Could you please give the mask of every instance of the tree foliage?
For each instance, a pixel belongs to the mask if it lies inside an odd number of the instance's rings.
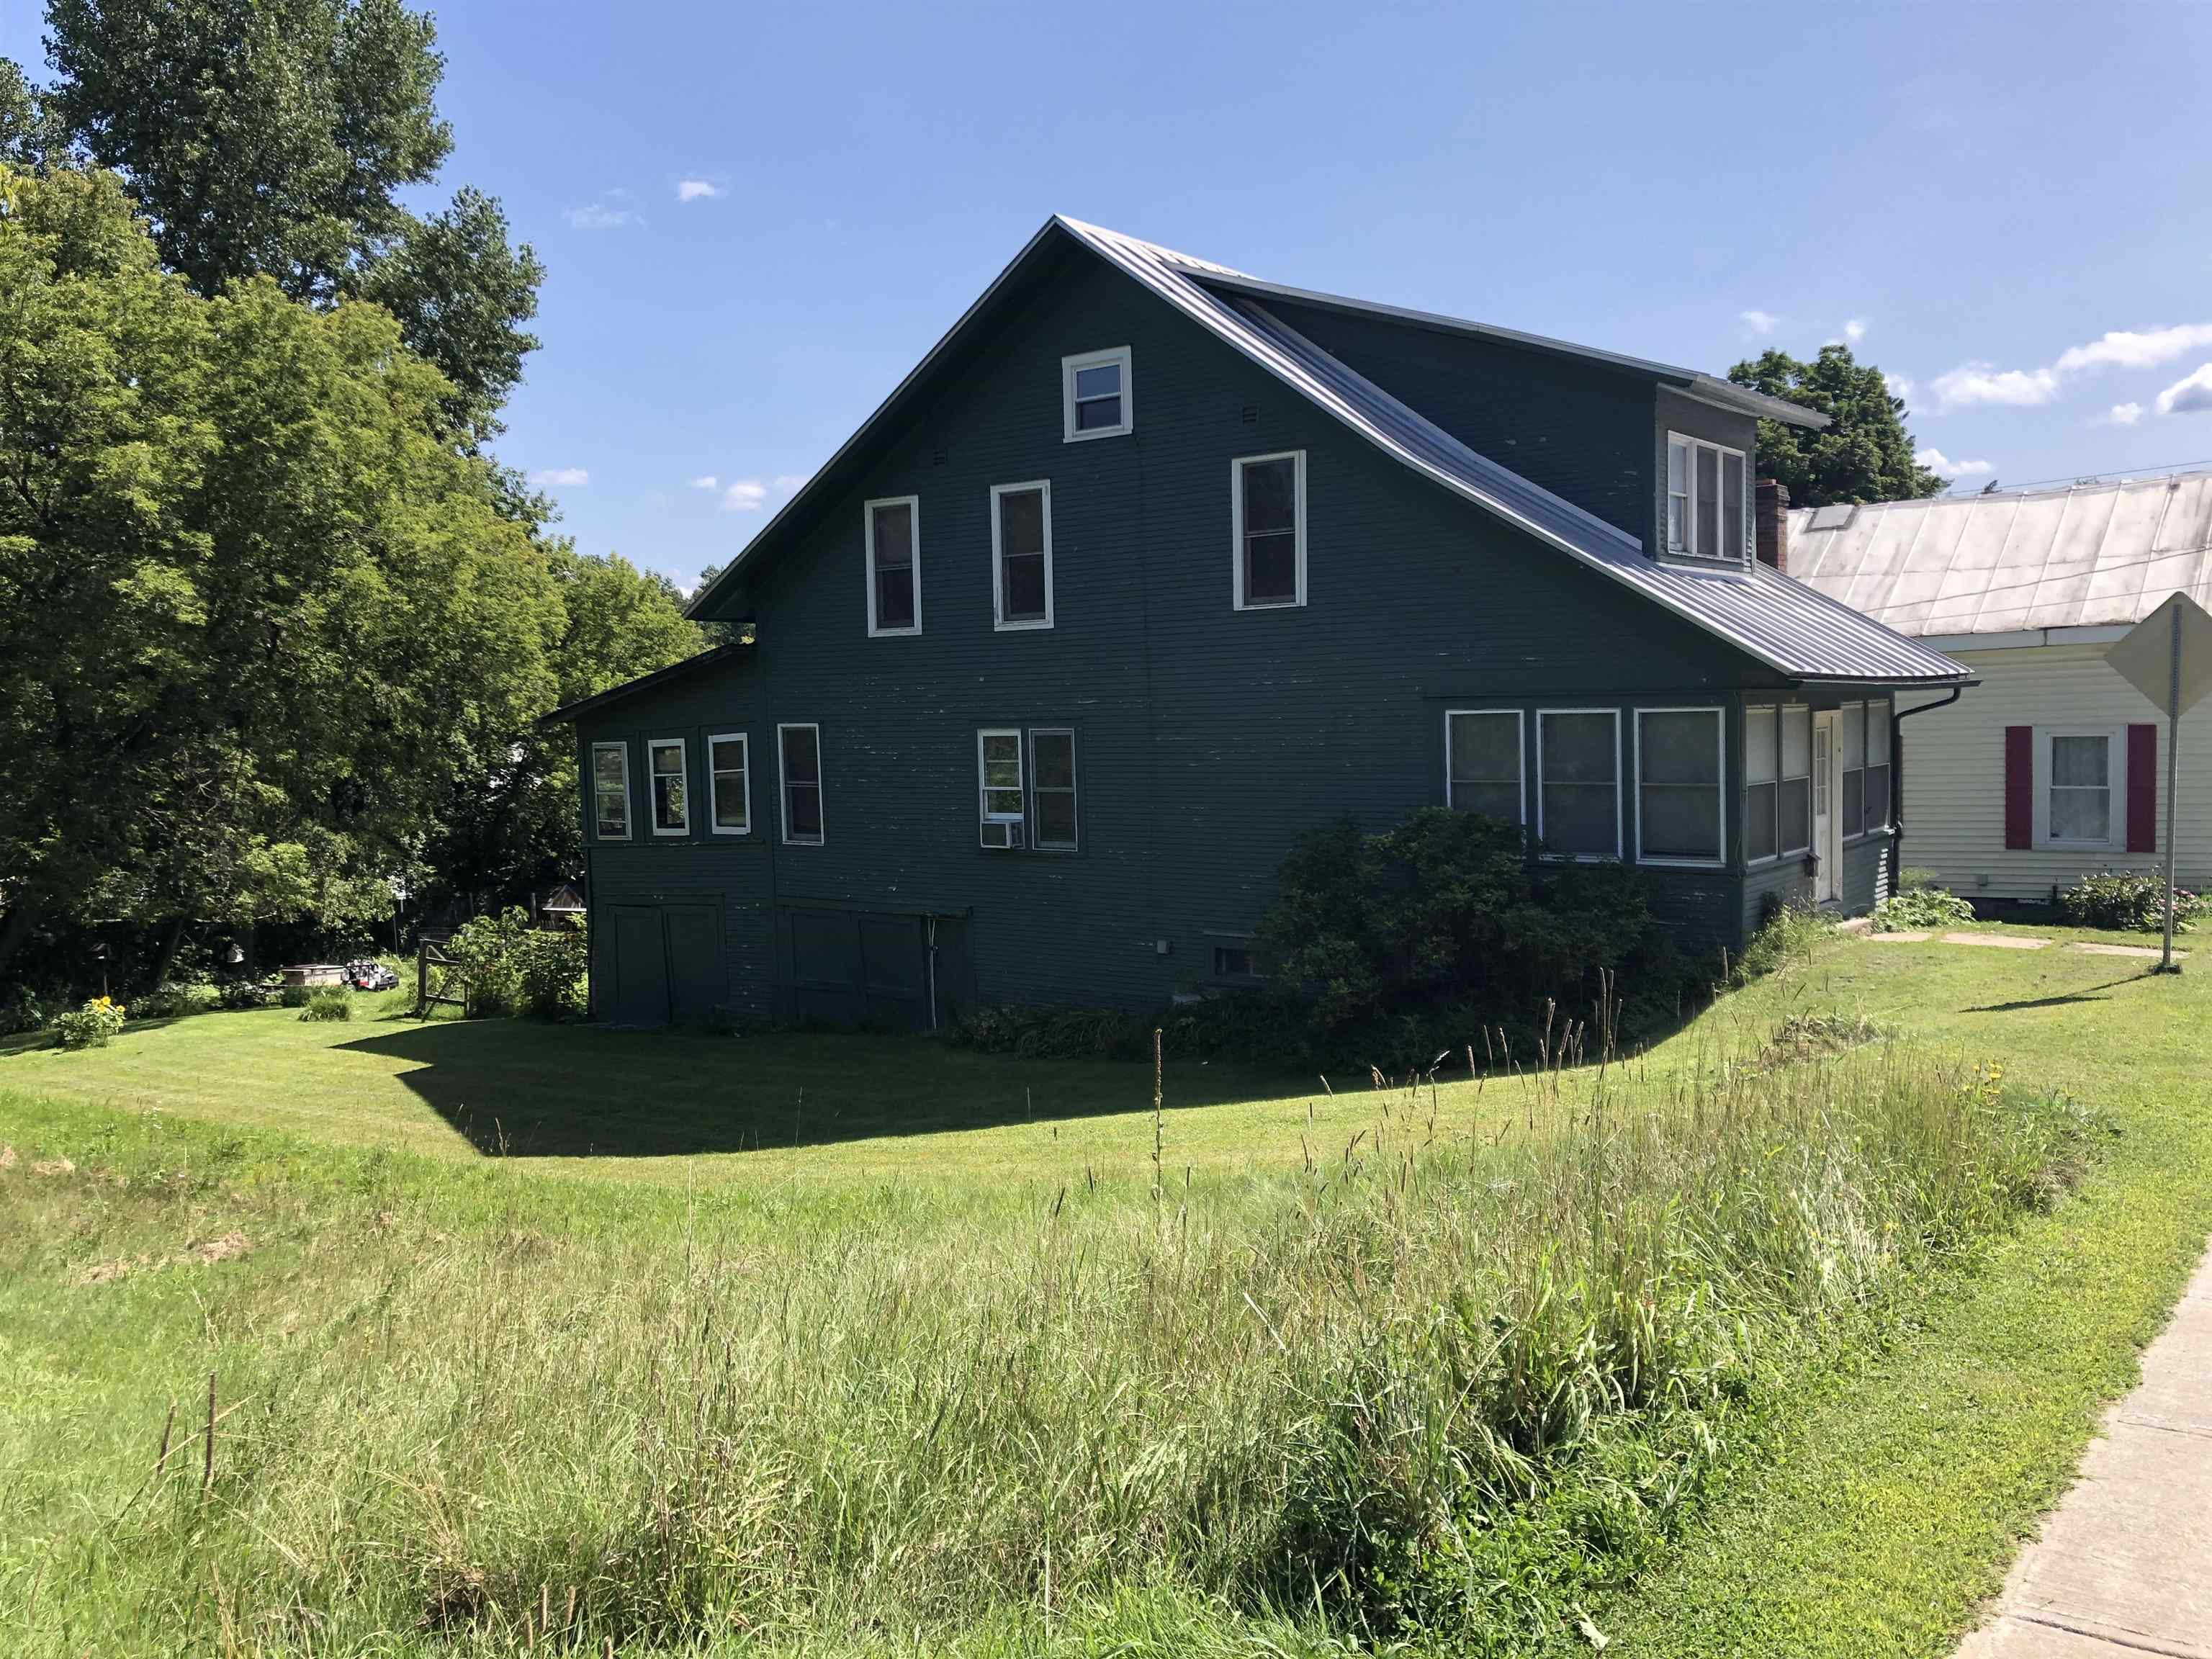
[[[1798,404],[1830,416],[1831,425],[1817,433],[1762,419],[1757,432],[1758,456],[1761,475],[1776,477],[1788,489],[1793,506],[1814,506],[1917,498],[1941,493],[1949,481],[1917,463],[1913,441],[1904,424],[1905,404],[1892,394],[1879,368],[1857,363],[1847,345],[1831,343],[1809,364],[1772,349],[1730,369],[1729,377],[1735,384]]]

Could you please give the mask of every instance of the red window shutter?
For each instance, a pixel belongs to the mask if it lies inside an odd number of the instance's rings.
[[[2005,728],[2004,747],[2005,764],[2004,795],[2005,847],[2008,849],[2027,849],[2033,845],[2033,727],[2026,726],[2009,726]]]
[[[2128,727],[2127,773],[2126,848],[2130,853],[2153,853],[2157,850],[2156,823],[2158,749],[2157,727],[2152,724],[2132,724]]]

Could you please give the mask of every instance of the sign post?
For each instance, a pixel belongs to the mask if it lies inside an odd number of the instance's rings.
[[[2164,949],[2158,972],[2179,972],[2172,953],[2179,763],[2179,720],[2182,713],[2212,691],[2212,617],[2185,594],[2178,592],[2111,647],[2106,661],[2167,714],[2165,847]]]

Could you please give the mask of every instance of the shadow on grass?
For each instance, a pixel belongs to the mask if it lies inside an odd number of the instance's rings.
[[[2153,976],[2145,973],[2133,975],[2071,993],[1966,1007],[1960,1012],[1969,1013],[2001,1013],[2114,1000],[2102,994]]]
[[[915,1036],[836,1033],[782,1033],[737,1036],[671,1030],[635,1031],[502,1020],[441,1020],[383,1028],[337,1048],[412,1063],[398,1079],[483,1153],[527,1157],[648,1157],[784,1148],[1144,1111],[1152,1100],[1150,1065],[1103,1060],[1042,1061],[977,1054]],[[1194,1060],[1168,1064],[1167,1104],[1178,1108],[1276,1097],[1300,1088],[1298,1078]]]

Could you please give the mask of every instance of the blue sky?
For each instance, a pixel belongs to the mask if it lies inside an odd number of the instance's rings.
[[[534,356],[500,453],[545,482],[586,551],[615,550],[684,580],[732,554],[927,349],[1051,211],[1063,211],[1285,282],[1458,314],[1718,371],[1770,343],[1806,356],[1836,337],[1905,383],[1914,436],[1977,488],[2212,459],[2212,138],[2202,112],[2212,6],[2103,4],[1385,8],[1363,4],[915,7],[474,2],[436,6],[456,147],[441,184],[489,190],[550,267]],[[40,73],[37,19],[27,3],[0,17],[0,50]]]

